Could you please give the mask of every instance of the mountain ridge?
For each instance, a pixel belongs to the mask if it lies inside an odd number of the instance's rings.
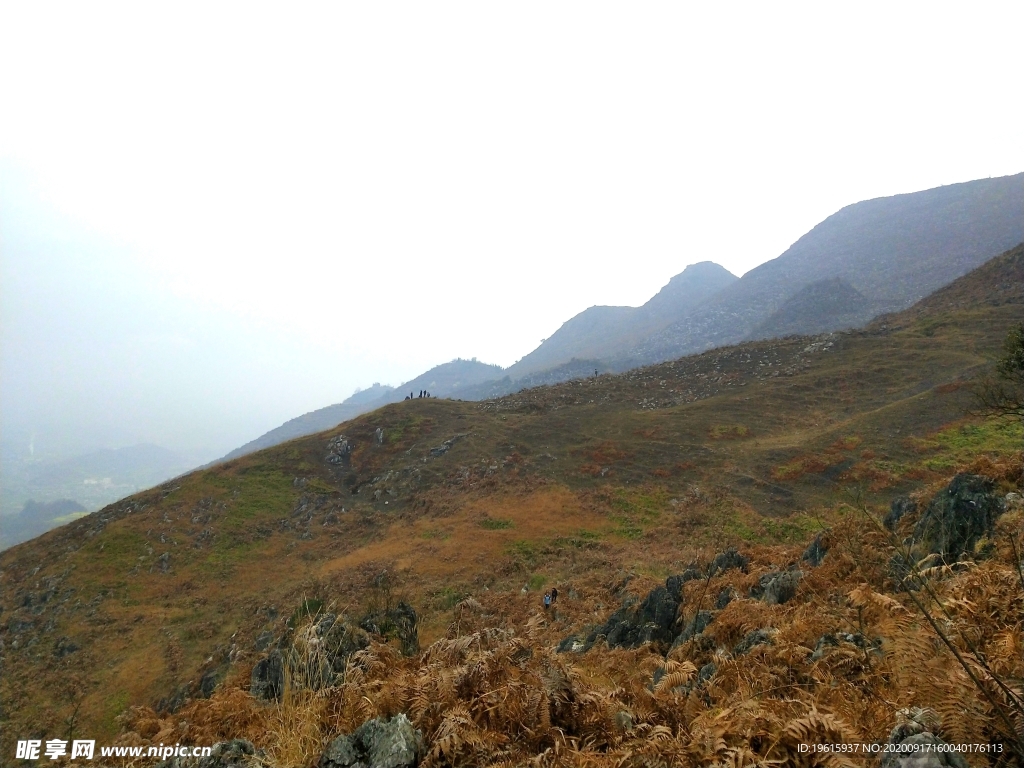
[[[421,390],[428,390],[433,397],[455,396],[462,389],[474,386],[501,372],[501,366],[480,363],[475,358],[471,360],[457,359],[434,367],[422,374],[396,387],[376,384],[370,388],[358,391],[341,403],[321,408],[290,420],[225,455],[211,464],[226,461],[303,436],[328,429],[342,422],[391,403],[400,401],[409,395],[418,396]]]
[[[625,347],[671,324],[692,309],[738,279],[722,266],[709,261],[688,265],[641,307],[592,306],[567,321],[537,348],[505,371],[513,380],[561,365],[573,359],[607,359],[615,348]]]
[[[647,363],[742,340],[804,286],[821,279],[838,277],[846,280],[872,303],[871,316],[903,309],[1024,239],[1024,173],[1009,176],[971,181],[926,190],[858,202],[845,207],[823,220],[776,258],[757,266],[679,323],[651,336],[629,352],[628,358]]]
[[[428,386],[429,371],[403,387],[461,399],[484,399],[503,396],[532,385],[553,384],[602,372],[617,372],[749,339],[822,332],[862,326],[876,316],[904,308],[1024,239],[1024,173],[984,179],[852,203],[823,220],[780,255],[737,278],[719,265],[706,261],[689,265],[641,307],[592,306],[567,321],[539,346],[493,379],[468,383],[459,390]],[[287,423],[224,456],[225,460],[327,427],[405,396],[401,386],[390,395],[359,410],[330,406]]]

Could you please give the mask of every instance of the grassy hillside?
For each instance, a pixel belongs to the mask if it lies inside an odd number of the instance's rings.
[[[427,390],[434,397],[454,397],[469,389],[482,383],[491,381],[502,372],[501,367],[472,360],[457,359],[437,366],[398,387],[374,385],[370,388],[356,393],[340,403],[324,407],[290,420],[227,454],[222,460],[229,460],[300,437],[329,429],[343,422],[389,403],[401,401],[411,393],[416,397],[421,390]]]
[[[1024,316],[1024,248],[1017,247],[905,313],[884,318],[864,331],[748,343],[613,376],[602,375],[481,402],[417,400],[396,403],[337,427],[195,473],[145,492],[0,554],[3,756],[13,755],[12,739],[76,732],[107,741],[204,743],[208,739],[247,735],[278,765],[313,764],[330,736],[371,716],[405,711],[427,733],[432,765],[519,761],[547,750],[546,764],[638,764],[643,753],[708,765],[740,747],[761,754],[801,740],[883,739],[903,706],[954,709],[977,698],[909,608],[885,590],[885,542],[855,510],[853,500],[878,513],[898,494],[930,495],[966,466],[990,473],[1004,492],[1019,480],[1022,426],[969,417],[969,378],[992,363],[1010,326]],[[750,557],[750,569],[687,588],[684,611],[700,611],[704,592],[731,586],[742,597],[767,570],[795,563],[810,540],[829,525],[840,542],[833,557],[806,578],[792,603],[776,606],[743,597],[718,613],[706,643],[688,643],[665,657],[655,647],[555,655],[557,642],[603,621],[624,602],[732,545]],[[268,705],[248,697],[249,674],[268,638],[298,638],[311,605],[357,619],[381,603],[383,585],[418,611],[421,654],[403,659],[393,645],[377,641],[358,659],[345,686]],[[1001,543],[990,561],[948,582],[964,600],[992,599],[985,616],[1022,610]],[[880,660],[859,651],[811,665],[797,649],[859,619],[862,633],[890,637]],[[975,702],[947,720],[950,737],[991,733],[993,715]],[[993,648],[1021,648],[1021,626],[991,618],[977,637]],[[771,628],[775,642],[745,656],[718,653],[758,628]],[[705,689],[694,689],[692,672],[717,659],[719,674]],[[562,592],[557,612],[544,616],[538,593],[553,585]],[[941,668],[931,684],[913,687],[906,675]],[[461,725],[423,702],[432,698],[463,717]],[[678,677],[655,691],[651,678],[659,668]],[[509,709],[487,696],[503,685]],[[1023,673],[1010,654],[1006,674]]]

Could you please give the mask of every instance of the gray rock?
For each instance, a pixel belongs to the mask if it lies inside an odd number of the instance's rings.
[[[715,605],[715,610],[721,610],[728,606],[734,596],[732,589],[728,587],[721,590],[716,598]]]
[[[279,699],[283,691],[284,681],[284,661],[283,656],[279,650],[275,649],[266,657],[258,662],[253,668],[250,680],[250,694],[256,698],[266,700]]]
[[[319,768],[412,768],[418,764],[424,753],[422,733],[414,728],[404,713],[388,720],[376,719],[365,722],[350,735],[341,735],[331,741],[318,763]]]
[[[623,608],[614,612],[608,619],[604,625],[596,630],[596,639],[602,635],[610,648],[621,647],[635,647],[641,644],[639,637],[640,628],[636,616],[636,611],[629,608]],[[588,637],[588,641],[593,640]]]
[[[628,712],[624,710],[618,710],[615,715],[614,720],[616,727],[620,733],[627,733],[633,730],[634,726],[633,716]]]
[[[798,570],[771,572],[760,577],[758,584],[751,588],[750,593],[751,597],[764,600],[767,604],[783,604],[795,596],[798,583],[804,574]]]
[[[750,559],[739,553],[735,548],[731,548],[715,556],[709,568],[709,575],[714,576],[719,575],[728,570],[735,569],[740,569],[745,573]]]
[[[819,566],[824,559],[830,548],[830,531],[826,530],[818,533],[814,539],[804,552],[802,556],[802,561],[807,563],[813,567]]]
[[[948,562],[958,559],[962,554],[972,552],[979,539],[991,533],[996,519],[1004,510],[1004,501],[993,492],[994,482],[982,475],[960,474],[930,502],[914,529],[914,538],[926,552],[939,554]]]
[[[890,510],[883,519],[883,525],[890,531],[894,531],[900,520],[906,515],[916,513],[918,506],[917,502],[913,499],[907,496],[900,496],[893,499],[891,503]]]
[[[641,603],[636,604],[635,599],[627,600],[624,607],[613,613],[603,625],[591,631],[586,640],[584,649],[588,649],[602,636],[610,648],[620,647],[633,648],[648,643],[671,643],[675,635],[674,628],[679,603],[674,600],[666,587],[659,586],[650,592]]]
[[[315,629],[317,636],[322,637],[329,633],[337,621],[337,616],[333,613],[326,613],[316,622]]]
[[[414,609],[407,603],[400,600],[396,606],[389,608],[382,608],[364,615],[359,624],[362,629],[369,633],[386,637],[398,637],[403,655],[413,655],[419,652],[418,633],[418,617]]]
[[[182,684],[176,688],[174,692],[169,696],[160,700],[155,708],[158,713],[174,713],[178,711],[187,703],[189,696],[189,684]]]
[[[257,751],[252,743],[244,739],[233,739],[229,741],[215,743],[211,750],[211,755],[200,759],[198,763],[198,768],[244,768],[253,764],[248,758],[256,755]]]
[[[443,442],[438,446],[430,449],[429,454],[434,457],[440,457],[446,454],[453,446],[457,442],[468,435],[468,433],[464,433],[462,434],[458,434]]]
[[[827,633],[819,638],[811,655],[811,660],[816,661],[823,657],[827,652],[829,648],[838,647],[839,641],[835,635],[831,633]]]
[[[691,566],[681,574],[669,576],[666,580],[666,588],[671,597],[677,602],[682,601],[682,589],[685,584],[690,581],[704,578],[704,574],[696,568]]]
[[[209,698],[226,676],[229,668],[229,664],[222,664],[205,672],[201,678],[199,685],[199,693],[204,698]]]
[[[834,633],[827,633],[818,640],[810,657],[812,661],[816,661],[825,656],[829,649],[838,647],[844,643],[852,645],[862,649],[869,648],[873,651],[879,652],[881,647],[881,639],[868,640],[862,633],[856,633],[838,632]]]
[[[368,647],[371,642],[371,638],[364,630],[336,620],[332,614],[328,614],[317,623],[316,631],[321,640],[325,656],[335,677],[343,674],[349,657],[355,653]]]
[[[685,642],[703,633],[713,620],[714,616],[711,611],[701,610],[688,623],[679,637],[678,642]]]
[[[361,756],[351,735],[341,735],[332,740],[328,745],[318,764],[322,768],[331,768],[361,766],[366,764],[361,760]]]
[[[556,648],[556,653],[579,652],[589,650],[589,646],[584,638],[577,635],[570,635],[561,641]]]
[[[352,451],[352,445],[344,435],[339,435],[330,440],[327,445],[327,454],[324,460],[329,464],[337,466],[339,465],[348,464]]]
[[[79,646],[69,638],[65,636],[60,636],[56,642],[54,648],[54,654],[56,658],[61,659],[79,650]]]
[[[773,640],[773,634],[771,630],[765,629],[758,629],[750,632],[737,644],[733,650],[733,655],[738,656],[746,654],[756,646],[764,644],[772,644]]]
[[[639,619],[641,623],[651,623],[668,630],[674,624],[678,608],[678,601],[674,600],[667,589],[659,586],[649,593],[640,606]]]
[[[717,671],[717,666],[713,663],[708,663],[701,667],[695,680],[695,686],[698,687],[702,686],[705,682],[715,675]]]

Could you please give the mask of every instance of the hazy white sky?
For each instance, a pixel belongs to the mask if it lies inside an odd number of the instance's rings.
[[[300,413],[338,401],[373,381],[398,383],[456,355],[511,365],[570,317],[592,304],[641,304],[689,263],[711,259],[739,274],[778,254],[822,218],[858,200],[1024,170],[1018,36],[1024,19],[1021,3],[491,3],[186,4],[0,3],[0,413],[5,440],[36,431],[42,442],[115,446],[143,440],[213,458]]]

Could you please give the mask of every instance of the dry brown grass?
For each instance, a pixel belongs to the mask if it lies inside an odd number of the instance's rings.
[[[312,766],[332,736],[350,731],[369,718],[406,713],[427,739],[426,767],[479,765],[602,766],[694,765],[860,766],[860,761],[800,752],[800,744],[869,742],[884,738],[906,709],[927,709],[940,735],[952,743],[1002,742],[1009,750],[1015,740],[904,592],[892,592],[885,568],[892,553],[883,534],[867,534],[850,518],[833,531],[835,546],[821,567],[809,571],[791,603],[771,606],[742,596],[770,564],[794,560],[797,549],[753,546],[750,573],[732,571],[711,580],[712,595],[728,586],[741,595],[719,612],[702,640],[681,645],[668,659],[647,647],[629,650],[597,648],[584,655],[554,653],[553,644],[565,631],[564,624],[541,614],[534,601],[517,594],[483,594],[459,604],[447,632],[416,658],[403,658],[393,646],[376,644],[352,657],[344,684],[322,691],[289,689],[279,704],[260,704],[233,686],[162,721],[150,710],[136,709],[126,721],[130,741],[214,740],[245,735],[264,749],[270,766]],[[992,558],[967,568],[932,574],[930,584],[949,617],[950,636],[988,686],[988,668],[1020,695],[1024,668],[1024,592],[1012,559],[1011,534],[1020,535],[1024,514],[1012,511],[999,522]],[[562,598],[575,614],[590,613],[606,590],[592,579],[579,579],[579,601]],[[810,658],[818,638],[831,631],[863,634],[867,644],[840,643],[816,660]],[[728,652],[748,631],[771,628],[773,640],[737,657]],[[682,614],[695,612],[705,586],[692,581],[685,586]],[[693,685],[697,670],[712,661],[718,669],[704,685]],[[638,579],[641,592],[654,580]]]

